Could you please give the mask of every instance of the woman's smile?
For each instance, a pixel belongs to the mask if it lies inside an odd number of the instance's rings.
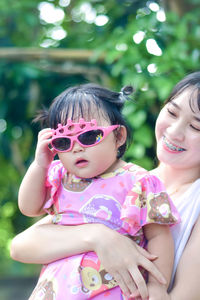
[[[159,161],[163,163],[172,167],[177,168],[184,170],[190,168],[190,170],[195,170],[194,172],[199,174],[200,158],[199,154],[200,136],[200,122],[199,111],[190,106],[189,100],[191,97],[191,89],[187,89],[181,93],[174,99],[166,104],[161,111],[157,119],[156,126],[157,154]]]
[[[166,150],[174,153],[179,153],[187,150],[185,149],[180,147],[171,142],[164,136],[163,137],[163,145]]]

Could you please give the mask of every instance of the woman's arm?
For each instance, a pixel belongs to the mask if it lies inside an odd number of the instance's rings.
[[[55,260],[69,256],[89,251],[95,251],[99,257],[106,270],[114,276],[123,291],[128,294],[135,292],[137,286],[142,296],[145,297],[147,292],[146,285],[144,280],[137,266],[141,266],[151,273],[158,281],[162,282],[164,279],[162,275],[150,260],[155,259],[155,256],[150,254],[135,244],[131,239],[112,230],[101,224],[86,224],[78,226],[67,226],[55,225],[51,223],[51,216],[47,216],[14,238],[11,245],[11,257],[16,260],[26,263],[49,263]]]
[[[86,224],[79,226],[70,226],[56,225],[52,223],[52,215],[48,215],[21,233],[16,236],[12,241],[10,250],[10,254],[13,259],[19,261],[23,263],[44,264],[50,263],[54,261],[59,259],[89,251],[93,251],[90,241],[89,236],[92,238],[93,232],[95,228]]]
[[[171,300],[200,300],[200,286],[199,282],[200,274],[200,216],[194,227],[189,240],[186,246],[178,265],[175,277],[175,280],[172,291],[170,292]]]

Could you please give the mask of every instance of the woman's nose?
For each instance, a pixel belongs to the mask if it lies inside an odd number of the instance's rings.
[[[182,141],[184,139],[185,133],[186,128],[184,126],[183,121],[182,123],[179,119],[179,121],[173,122],[169,128],[168,127],[168,132],[170,135],[170,137],[176,140]]]

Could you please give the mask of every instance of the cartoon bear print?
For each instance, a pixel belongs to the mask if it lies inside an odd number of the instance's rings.
[[[91,293],[90,297],[91,296],[94,296],[104,291],[112,288],[118,285],[116,281],[103,267],[100,263],[100,260],[96,263],[88,260],[87,265],[85,266],[80,266],[79,268],[80,276],[82,284],[82,292],[87,293]]]
[[[171,208],[169,202],[168,195],[164,192],[162,192],[156,195],[152,196],[152,198],[149,202],[149,203],[150,208],[148,208],[148,217],[156,222],[167,223],[167,224],[174,223],[176,220],[173,216],[171,212]]]

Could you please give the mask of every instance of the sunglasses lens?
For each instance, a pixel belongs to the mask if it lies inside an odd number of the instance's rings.
[[[102,130],[98,129],[99,130],[91,130],[79,135],[78,137],[78,141],[79,140],[81,144],[86,145],[93,145],[101,141],[103,137],[104,134]]]
[[[52,141],[52,144],[55,149],[59,151],[65,151],[69,149],[71,144],[71,142],[69,138],[63,137],[59,137],[61,138],[57,138]]]

